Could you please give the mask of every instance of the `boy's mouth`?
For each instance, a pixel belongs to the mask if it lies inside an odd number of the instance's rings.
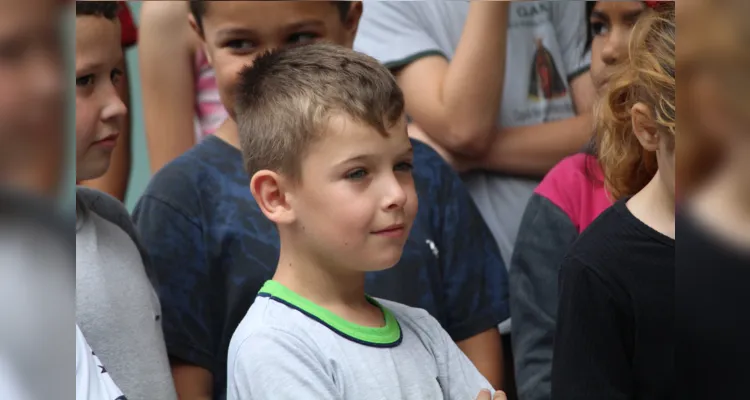
[[[384,236],[389,237],[398,237],[402,236],[405,232],[405,224],[394,224],[382,229],[377,231],[373,231],[372,234]]]

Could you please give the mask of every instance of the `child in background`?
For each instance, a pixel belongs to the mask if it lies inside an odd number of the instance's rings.
[[[558,271],[565,254],[579,235],[611,202],[604,188],[604,179],[595,154],[595,144],[591,144],[585,152],[566,158],[548,173],[529,201],[522,220],[510,268],[510,287],[513,322],[512,331],[516,381],[519,398],[525,400],[549,400],[553,343],[558,302]],[[590,2],[586,3],[589,32],[587,50],[591,50],[591,74],[598,91],[603,91],[609,78],[617,67],[628,60],[628,43],[633,25],[646,7],[643,2],[624,1],[606,2]]]
[[[407,134],[403,95],[387,69],[368,56],[330,44],[310,44],[281,50],[258,57],[250,68],[242,72],[238,86],[236,113],[243,157],[250,179],[250,189],[264,215],[278,227],[281,245],[278,266],[271,281],[267,281],[233,335],[228,356],[228,400],[313,399],[469,399],[492,387],[428,312],[365,295],[365,273],[392,268],[399,260],[417,212],[417,196],[412,175],[413,149]]]
[[[0,16],[0,46],[3,50],[0,57],[0,160],[0,184],[43,194],[52,198],[57,195],[64,161],[64,88],[62,50],[59,35],[60,2],[44,0],[34,0],[29,2],[17,1],[3,1]]]
[[[113,153],[109,168],[104,176],[92,181],[82,182],[81,184],[107,193],[121,201],[125,200],[130,176],[131,164],[131,150],[132,138],[130,119],[125,117],[118,141]],[[121,26],[121,43],[124,51],[133,46],[137,43],[137,29],[126,1],[120,1],[118,16]],[[129,109],[130,103],[130,94],[126,59],[124,58],[118,67],[123,73],[119,80],[117,89],[124,103]]]
[[[133,226],[122,204],[106,194],[89,189],[78,188],[76,194],[76,321],[88,342],[108,369],[112,377],[131,400],[176,399],[161,327],[159,301],[144,268],[147,258],[138,245]],[[76,181],[100,178],[106,171],[127,111],[117,91],[118,82],[123,73],[118,67],[122,61],[121,33],[117,15],[119,5],[115,2],[79,1],[76,5]]]
[[[676,268],[676,329],[678,339],[675,363],[678,370],[677,381],[690,383],[678,386],[677,399],[738,399],[747,397],[747,379],[750,375],[750,313],[746,312],[750,299],[750,173],[750,101],[747,94],[750,87],[750,27],[747,23],[750,5],[744,0],[698,0],[684,3],[678,10],[680,51],[677,68],[679,75],[678,104],[681,133],[677,179],[681,204],[675,224],[680,235]]]
[[[164,312],[165,335],[179,395],[225,398],[227,357],[230,338],[264,284],[275,273],[280,247],[277,228],[264,216],[248,189],[249,179],[242,160],[236,124],[232,116],[218,131],[156,174],[134,211],[136,223],[152,258]],[[428,310],[495,388],[502,385],[502,349],[496,325],[508,316],[506,272],[498,248],[459,177],[430,147],[414,141],[414,181],[421,205],[400,261],[394,268],[367,274],[366,290],[370,295]],[[192,24],[201,37],[214,68],[223,103],[233,116],[234,93],[240,71],[266,50],[309,42],[327,41],[351,48],[363,6],[362,2],[193,2]]]
[[[675,146],[675,27],[673,2],[664,2],[664,6],[641,17],[633,30],[629,51],[630,59],[610,80],[597,117],[597,152],[604,173],[605,187],[617,202],[605,211],[584,231],[565,257],[560,271],[560,295],[553,361],[551,395],[556,400],[588,398],[595,399],[635,398],[644,399],[666,399],[674,397],[675,383],[674,346],[675,224],[674,186]]]
[[[151,169],[154,173],[202,140],[215,132],[228,115],[220,100],[213,69],[209,63],[199,37],[186,22],[189,14],[189,1],[154,1],[141,3],[141,42],[139,49],[141,80],[143,95],[145,126]]]

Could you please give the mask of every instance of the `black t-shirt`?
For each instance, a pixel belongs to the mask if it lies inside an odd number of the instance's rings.
[[[676,289],[677,303],[676,325],[679,333],[678,338],[676,360],[679,382],[685,382],[679,387],[680,399],[745,399],[749,397],[748,388],[750,381],[750,252],[734,249],[706,231],[686,216],[678,215],[676,226],[680,236],[680,243],[677,249]]]
[[[604,212],[585,230],[564,259],[560,274],[560,296],[552,375],[552,400],[581,399],[601,400],[634,399],[669,399],[674,397],[674,285],[675,241],[644,224],[627,209],[626,200],[621,200]]]

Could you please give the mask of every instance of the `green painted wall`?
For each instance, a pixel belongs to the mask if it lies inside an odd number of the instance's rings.
[[[126,52],[130,81],[131,97],[132,101],[130,110],[132,119],[132,167],[130,181],[127,195],[125,203],[129,210],[132,210],[147,185],[150,178],[150,170],[144,132],[143,115],[141,97],[140,78],[138,66],[138,57],[136,48],[132,48]],[[141,3],[136,1],[129,1],[132,12],[137,22],[139,18]]]

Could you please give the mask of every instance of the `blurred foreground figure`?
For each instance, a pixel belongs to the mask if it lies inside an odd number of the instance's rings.
[[[65,224],[56,213],[57,206],[47,199],[56,195],[63,165],[64,136],[63,131],[63,78],[60,35],[61,9],[63,3],[57,0],[0,0],[0,321],[0,399],[30,399],[71,398],[75,390],[69,367],[73,354],[74,335],[70,322],[74,317],[74,261],[72,227]]]
[[[678,115],[682,138],[678,148],[677,190],[683,200],[677,222],[680,239],[677,249],[677,333],[679,340],[676,364],[680,370],[678,380],[689,384],[681,386],[680,399],[725,399],[746,398],[746,383],[750,373],[750,311],[750,289],[750,152],[750,37],[750,3],[746,0],[682,0],[678,9],[679,31],[678,64]]]

